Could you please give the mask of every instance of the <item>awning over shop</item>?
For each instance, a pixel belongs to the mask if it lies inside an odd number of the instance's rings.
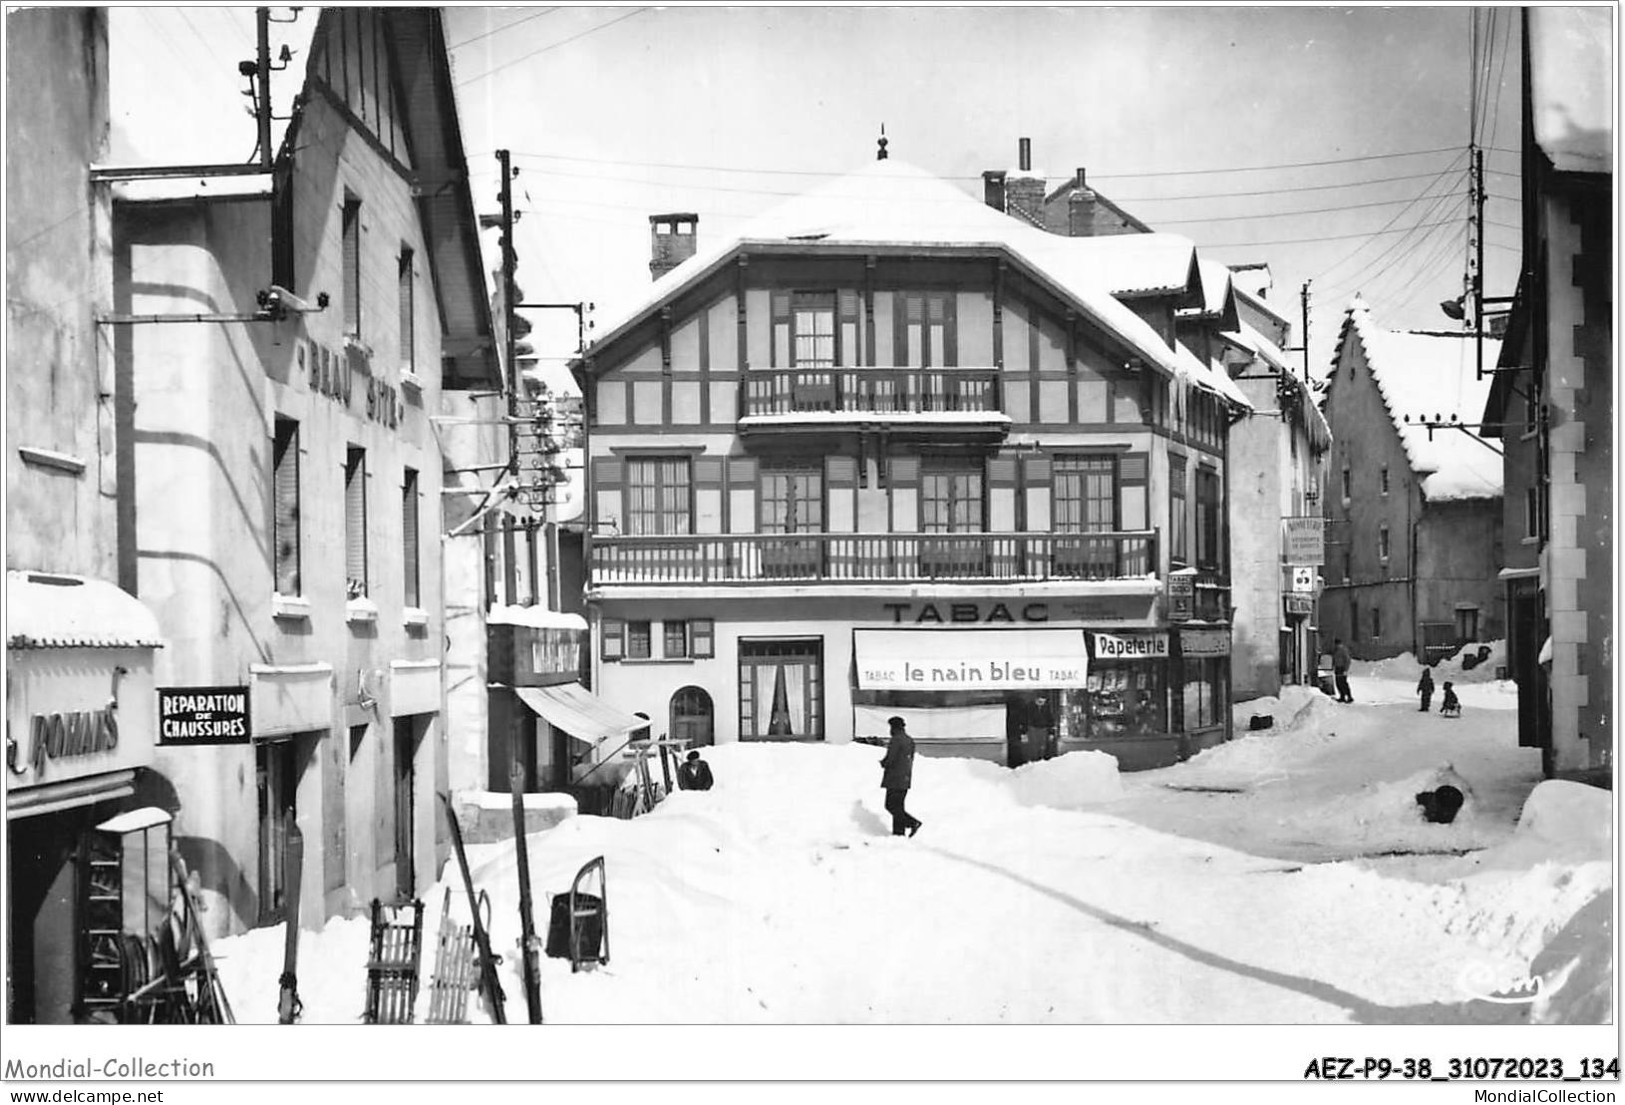
[[[38,572],[8,571],[6,586],[8,649],[67,648],[157,648],[164,644],[155,615],[137,599],[109,582],[87,577]]]
[[[586,743],[594,744],[611,737],[627,734],[650,725],[645,719],[617,710],[577,682],[545,687],[514,687],[514,691],[529,709],[555,727]]]
[[[855,736],[884,741],[889,737],[889,719],[895,715],[904,718],[910,737],[925,741],[971,743],[1005,742],[1007,733],[1007,709],[1003,704],[954,707],[901,707],[858,705],[853,706]]]
[[[77,778],[14,790],[7,794],[6,813],[7,820],[46,814],[126,797],[134,793],[135,770],[122,770],[98,775]]]
[[[853,630],[858,687],[875,690],[1035,690],[1085,686],[1087,671],[1084,631],[1075,629],[857,630]]]

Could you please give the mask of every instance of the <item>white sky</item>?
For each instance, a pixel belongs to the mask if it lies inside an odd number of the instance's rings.
[[[519,279],[527,300],[612,302],[648,282],[648,214],[698,211],[702,242],[714,242],[777,201],[872,159],[882,123],[893,154],[981,195],[981,170],[1014,167],[1019,136],[1033,139],[1034,164],[1056,183],[1084,165],[1092,185],[1153,227],[1187,235],[1218,261],[1268,261],[1277,283],[1271,299],[1297,324],[1300,284],[1313,277],[1312,361],[1324,366],[1344,308],[1359,290],[1382,326],[1450,328],[1436,303],[1461,292],[1468,234],[1466,156],[1471,114],[1470,8],[1210,8],[676,7],[454,7],[447,22],[477,207],[496,209],[495,148],[509,148],[519,169]],[[1486,295],[1511,295],[1517,261],[1518,34],[1516,9],[1499,8],[1478,102],[1490,184]],[[1489,9],[1479,9],[1481,43],[1490,40]],[[558,311],[558,325],[574,343],[573,317]]]

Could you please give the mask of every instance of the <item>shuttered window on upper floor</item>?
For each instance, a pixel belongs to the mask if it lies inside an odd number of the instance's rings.
[[[361,275],[360,220],[361,200],[346,191],[341,214],[342,263],[342,292],[344,329],[346,334],[357,336],[361,335]]]
[[[273,468],[273,512],[274,584],[275,592],[288,597],[301,594],[300,563],[300,524],[299,425],[295,420],[278,417],[275,421],[272,456]]]
[[[346,593],[350,599],[364,597],[368,592],[368,567],[366,533],[367,512],[366,505],[366,453],[364,448],[349,446],[347,452],[344,472],[345,513]]]
[[[403,472],[402,491],[402,553],[403,557],[404,605],[415,608],[421,606],[419,557],[419,501],[418,474],[414,469],[405,468]]]

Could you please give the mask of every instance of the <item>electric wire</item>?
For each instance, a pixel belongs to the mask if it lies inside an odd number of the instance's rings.
[[[504,63],[476,76],[457,82],[456,87],[461,88],[490,77],[499,72],[544,53],[578,41],[583,38],[655,9],[647,8],[637,8],[632,11],[578,33],[565,39],[538,48]]]
[[[1445,180],[1448,175],[1455,172],[1459,181],[1459,163],[1466,157],[1466,150],[1461,150],[1430,184],[1424,187],[1417,197],[1416,203],[1420,204],[1429,198],[1431,189]],[[1370,243],[1363,244],[1314,276],[1314,280],[1323,280],[1359,255]],[[1426,211],[1420,212],[1417,222],[1425,221],[1438,207],[1442,197],[1450,195],[1450,191],[1446,191],[1433,198],[1433,202]],[[1386,232],[1405,216],[1407,210],[1401,210],[1379,232]]]
[[[457,43],[449,45],[446,49],[451,50],[460,49],[495,34],[506,32],[526,23],[559,10],[558,7],[548,7],[532,13],[505,25],[480,33]]]

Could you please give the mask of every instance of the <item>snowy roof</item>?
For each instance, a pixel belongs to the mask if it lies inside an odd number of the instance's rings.
[[[1329,426],[1306,384],[1293,368],[1284,351],[1266,336],[1245,321],[1240,321],[1238,330],[1224,332],[1223,337],[1254,353],[1256,357],[1301,389],[1304,401],[1300,404],[1310,442],[1316,449],[1330,446],[1331,438]]]
[[[1493,375],[1478,378],[1475,342],[1465,335],[1404,333],[1385,330],[1372,323],[1369,308],[1358,296],[1348,310],[1332,368],[1335,375],[1351,335],[1361,343],[1369,370],[1403,444],[1412,469],[1423,477],[1421,487],[1430,500],[1499,498],[1503,489],[1503,458],[1470,429],[1444,427],[1431,430],[1420,422],[1475,422],[1485,406]],[[1483,364],[1494,366],[1500,353],[1500,341],[1485,338]]]
[[[641,298],[607,314],[602,337],[593,343],[589,354],[605,348],[656,307],[713,272],[725,260],[743,250],[792,246],[845,252],[916,247],[980,248],[1005,252],[1138,355],[1170,376],[1182,376],[1188,370],[1156,330],[1114,297],[1129,286],[1185,288],[1185,279],[1171,275],[1182,268],[1187,276],[1195,270],[1194,244],[1173,235],[1134,235],[1131,241],[1059,237],[1012,219],[951,184],[900,160],[869,161],[862,169],[790,199],[744,225],[737,236],[703,249],[648,286]]]
[[[1589,7],[1529,7],[1528,13],[1530,71],[1535,143],[1561,172],[1611,173],[1613,157],[1612,114],[1615,99],[1613,85],[1613,5]]]
[[[1097,269],[1100,279],[1117,295],[1178,294],[1202,285],[1203,276],[1194,270],[1198,265],[1194,241],[1182,236],[1162,233],[1142,233],[1059,239],[1073,244],[1080,255],[1087,257]]]
[[[1194,383],[1203,388],[1229,400],[1241,409],[1248,410],[1253,409],[1250,402],[1222,365],[1216,361],[1205,362],[1182,342],[1177,342],[1176,347],[1178,356],[1187,369]]]
[[[542,629],[554,628],[559,629],[584,630],[588,628],[586,621],[579,614],[555,611],[538,606],[505,605],[494,605],[487,617],[487,624],[503,624]]]
[[[1230,304],[1233,294],[1230,270],[1224,265],[1218,262],[1199,258],[1197,262],[1202,294],[1201,313],[1209,315],[1222,315]]]
[[[256,16],[253,7],[142,7],[108,5],[109,92],[111,132],[110,165],[246,163],[252,159],[258,141],[251,99],[243,94],[249,82],[238,72],[238,62],[255,58],[257,46]],[[321,8],[304,8],[290,18],[287,9],[275,9],[269,32],[273,69],[269,82],[273,109],[271,151],[279,149],[304,79]],[[276,61],[285,45],[292,61],[279,71]]]
[[[155,615],[137,599],[109,582],[85,577],[41,572],[8,571],[6,586],[6,618],[8,649],[63,648],[119,648],[162,647],[163,641]]]

